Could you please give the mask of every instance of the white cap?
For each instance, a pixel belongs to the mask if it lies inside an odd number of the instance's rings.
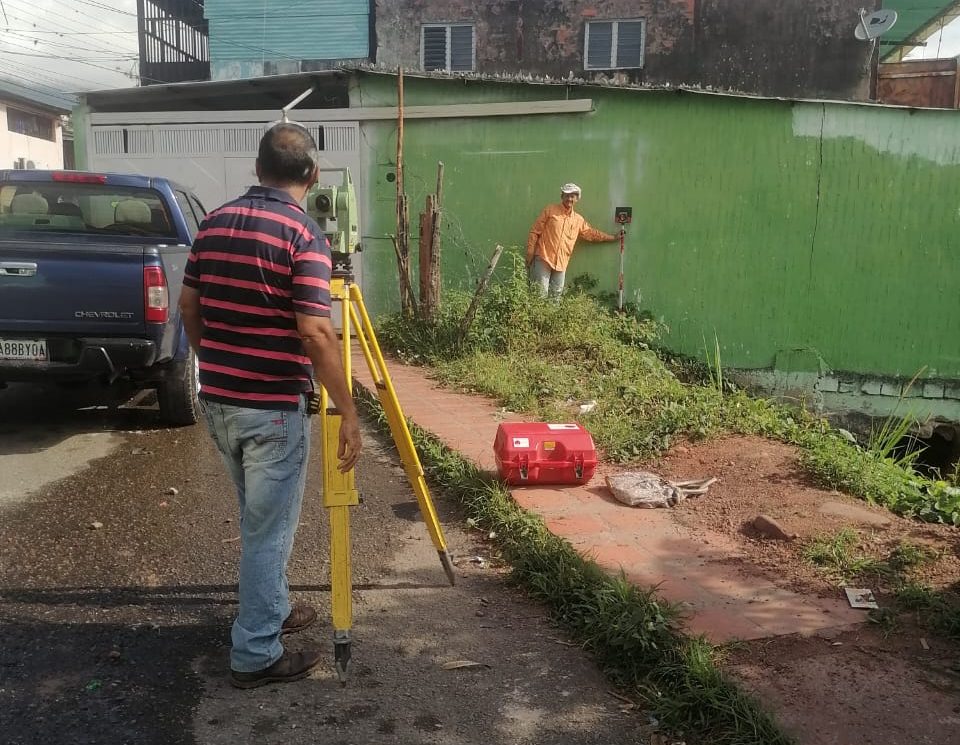
[[[561,188],[561,194],[574,194],[581,195],[581,188],[577,184],[573,183],[565,183]]]

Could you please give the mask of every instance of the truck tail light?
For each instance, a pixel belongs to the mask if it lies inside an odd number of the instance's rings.
[[[169,292],[163,270],[157,266],[145,266],[143,275],[145,314],[145,321],[149,323],[167,323],[169,316]]]

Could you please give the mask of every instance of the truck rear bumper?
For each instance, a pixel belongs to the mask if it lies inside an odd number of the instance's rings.
[[[128,371],[141,371],[154,365],[157,360],[157,348],[153,341],[141,339],[105,338],[49,338],[48,343],[48,362],[0,360],[0,381],[21,382],[48,380],[86,380],[105,378],[111,381]]]

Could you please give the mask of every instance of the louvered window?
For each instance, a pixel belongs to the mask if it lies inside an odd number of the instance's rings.
[[[423,69],[427,71],[474,71],[475,44],[474,29],[473,24],[431,24],[422,26],[421,56]]]
[[[642,68],[644,60],[645,22],[641,19],[634,20],[598,21],[587,23],[585,38],[585,69],[592,70]]]

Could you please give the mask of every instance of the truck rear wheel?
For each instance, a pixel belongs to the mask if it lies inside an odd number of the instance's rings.
[[[186,359],[176,363],[172,366],[167,377],[156,388],[161,420],[166,424],[174,426],[187,426],[197,423],[199,416],[199,364],[196,356],[191,348]]]

